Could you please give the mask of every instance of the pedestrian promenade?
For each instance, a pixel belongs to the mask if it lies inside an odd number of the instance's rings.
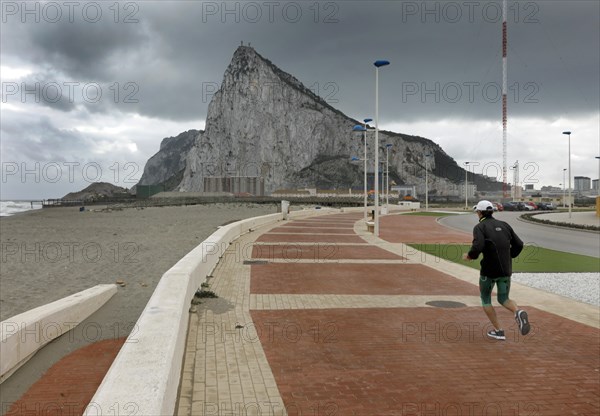
[[[532,328],[530,335],[521,336],[509,311],[497,309],[507,335],[507,341],[489,340],[485,334],[490,327],[479,303],[477,270],[420,253],[404,243],[466,243],[472,236],[444,228],[431,217],[392,215],[381,217],[381,239],[367,232],[361,213],[341,213],[313,217],[260,228],[241,237],[228,248],[208,282],[218,299],[204,299],[191,314],[177,410],[178,415],[372,415],[595,415],[600,413],[600,320],[598,308],[513,283],[510,296],[529,311]]]

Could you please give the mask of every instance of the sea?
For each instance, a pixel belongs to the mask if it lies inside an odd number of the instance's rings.
[[[0,216],[10,216],[19,213],[43,208],[41,201],[17,200],[4,200],[0,202]]]

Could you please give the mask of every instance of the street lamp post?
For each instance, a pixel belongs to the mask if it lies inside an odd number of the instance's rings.
[[[392,144],[387,144],[386,147],[386,213],[389,213],[389,150],[392,146]]]
[[[572,209],[571,196],[572,198],[571,189],[571,178],[572,174],[571,167],[571,150],[570,139],[571,131],[564,131],[563,133],[564,135],[568,135],[568,150],[569,154],[568,171],[569,178],[568,179],[569,204],[569,218],[572,218]]]
[[[600,198],[600,156],[597,156],[594,158],[598,159],[599,164],[598,165],[598,171],[597,188],[597,196],[599,196]]]
[[[470,162],[464,162],[465,166],[466,166],[465,171],[465,210],[468,210],[468,170],[468,166]]]
[[[375,159],[374,163],[375,169],[375,204],[374,227],[374,235],[379,237],[379,177],[378,179],[379,171],[379,160],[378,156],[379,150],[378,126],[379,116],[378,88],[379,84],[379,67],[390,65],[390,62],[386,60],[378,60],[373,64],[376,68],[376,84],[375,88],[376,92],[375,97],[375,122],[376,126],[375,133]]]
[[[432,155],[428,153],[424,155],[425,157],[425,210],[428,211],[428,158]]]
[[[566,194],[565,196],[566,190],[566,173],[567,169],[565,167],[563,170],[563,184],[562,182],[563,188],[563,208],[567,207],[566,206]]]
[[[367,187],[367,134],[366,123],[372,121],[372,119],[364,119],[364,125],[354,125],[353,131],[363,131],[364,149],[364,158],[363,156],[364,164],[364,220],[367,221],[368,194]]]

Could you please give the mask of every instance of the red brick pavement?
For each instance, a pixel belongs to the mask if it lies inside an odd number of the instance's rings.
[[[283,245],[254,245],[252,252],[252,258],[280,259],[284,259],[292,262],[296,260],[312,260],[316,261],[345,259],[396,260],[400,260],[404,258],[393,253],[375,246],[358,245],[354,246],[350,245],[337,245],[334,243],[319,243],[304,245],[290,243]]]
[[[600,415],[600,330],[530,307],[531,333],[525,337],[520,336],[510,312],[497,307],[498,314],[507,334],[506,342],[490,340],[485,335],[490,326],[481,308],[466,307],[455,309],[405,308],[317,309],[299,310],[251,310],[254,326],[270,328],[259,336],[286,407],[290,415],[511,415]],[[411,271],[426,266],[410,264],[377,265],[346,264],[342,262],[333,264],[272,264],[252,266],[251,292],[256,293],[300,293],[371,294],[380,290],[388,290],[390,294],[477,294],[477,288],[440,273]],[[469,243],[472,236],[442,227],[432,217],[391,216],[382,218],[381,237],[391,242],[410,242]],[[363,248],[341,246],[353,253],[337,252],[334,258],[377,258]],[[303,251],[302,258],[314,258],[319,246]],[[274,258],[281,258],[283,252],[280,247]]]
[[[84,409],[88,405],[118,353],[124,342],[125,338],[100,341],[79,349],[66,356],[53,365],[20,399],[11,405],[6,416],[22,416],[45,415],[52,416],[56,415],[67,416],[82,415]]]
[[[437,223],[436,217],[408,215],[390,215],[380,217],[380,238],[389,242],[396,243],[465,243],[467,244],[472,242],[472,234],[453,230]]]
[[[416,264],[322,264],[300,263],[296,264],[280,263],[272,263],[264,265],[251,265],[251,293],[260,294],[345,294],[349,295],[358,294],[381,295],[464,295],[479,296],[477,287],[448,275],[425,266]]]
[[[312,233],[330,234],[355,235],[354,231],[348,228],[320,228],[316,231],[313,227],[308,229],[303,227],[289,226],[283,226],[281,227],[277,227],[272,229],[269,234],[277,233],[314,234]]]
[[[292,227],[315,228],[315,229],[322,228],[328,228],[345,229],[352,230],[354,226],[350,223],[342,222],[318,222],[312,221],[314,222],[302,221],[294,221],[286,224],[287,227]]]
[[[509,312],[499,310],[499,317],[505,324],[508,340],[503,342],[486,339],[487,321],[480,308],[443,309],[434,308],[392,308],[384,309],[293,310],[251,311],[255,326],[272,328],[259,334],[262,344],[289,414],[311,414],[319,408],[318,414],[357,415],[600,415],[599,377],[600,361],[599,330],[529,307],[533,330],[526,338],[519,335]]]
[[[265,233],[256,240],[258,242],[295,242],[299,243],[308,242],[344,243],[351,243],[366,244],[366,241],[356,235],[335,235],[313,234],[305,234],[301,235],[291,234]]]

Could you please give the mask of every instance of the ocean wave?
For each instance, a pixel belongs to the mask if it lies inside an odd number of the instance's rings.
[[[42,208],[41,202],[37,201],[32,202],[30,201],[16,201],[11,200],[7,201],[0,201],[0,216],[8,216],[13,215],[19,213]]]

